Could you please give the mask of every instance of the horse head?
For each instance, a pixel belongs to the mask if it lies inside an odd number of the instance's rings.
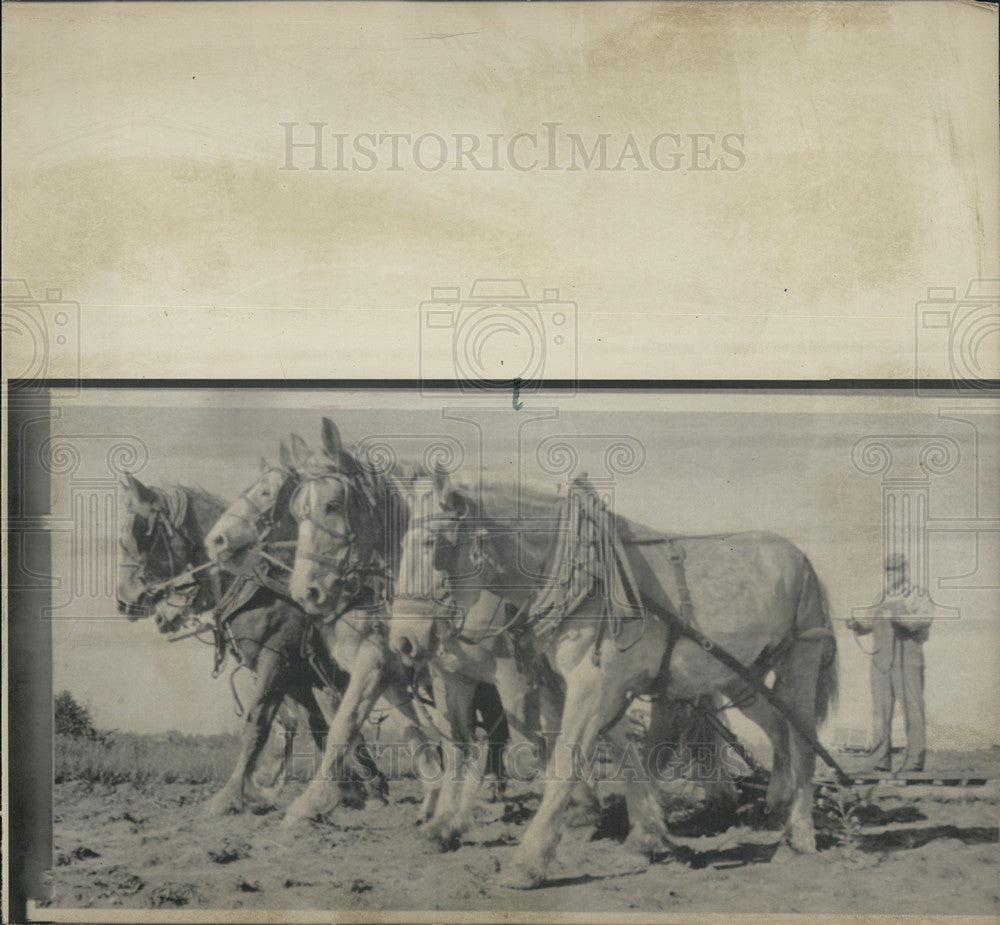
[[[449,473],[439,468],[434,472],[430,514],[423,516],[411,509],[409,528],[403,537],[398,579],[396,583],[390,626],[390,646],[406,663],[418,662],[432,654],[436,632],[459,633],[483,628],[472,625],[484,616],[492,623],[501,599],[490,591],[501,569],[496,559],[485,520],[478,504],[467,493],[452,488]],[[485,593],[496,602],[492,610],[476,607]]]
[[[280,445],[280,464],[272,465],[262,458],[259,477],[221,515],[206,537],[205,544],[207,553],[212,560],[226,570],[238,570],[244,563],[249,553],[265,544],[276,544],[294,540],[297,526],[290,513],[290,500],[301,479],[297,467],[304,460],[295,456],[283,440]]]
[[[299,525],[296,555],[290,586],[291,597],[309,614],[338,616],[355,607],[381,602],[388,574],[388,485],[383,475],[365,464],[344,448],[337,427],[324,417],[322,429],[323,453],[312,458],[290,502],[290,512]]]
[[[188,490],[179,488],[155,488],[147,486],[128,473],[123,484],[125,501],[123,521],[120,530],[120,579],[116,588],[117,610],[132,621],[154,616],[157,627],[162,633],[172,633],[180,628],[200,603],[205,603],[209,592],[205,573],[194,570],[206,562],[199,513]],[[217,510],[215,504],[199,498],[210,514]]]

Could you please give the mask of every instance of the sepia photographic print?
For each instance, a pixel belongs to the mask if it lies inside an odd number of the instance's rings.
[[[1000,302],[995,5],[827,4],[21,4],[4,8],[4,917],[15,922],[602,922],[997,920],[1000,909]]]

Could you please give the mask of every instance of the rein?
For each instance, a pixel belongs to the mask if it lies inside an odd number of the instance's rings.
[[[677,587],[679,601],[678,614],[667,611],[642,593],[616,543],[611,544],[616,565],[621,571],[625,592],[631,605],[638,608],[643,620],[647,612],[654,614],[670,627],[670,638],[664,660],[664,669],[669,670],[670,655],[678,638],[683,637],[698,644],[701,648],[747,684],[754,693],[759,694],[788,721],[792,727],[833,771],[842,785],[850,785],[851,779],[813,733],[809,731],[758,674],[697,628],[695,624],[693,605],[685,574],[684,563],[685,555],[683,546],[675,539],[666,539],[669,549],[668,557]],[[528,601],[508,624],[481,637],[483,641],[509,629],[540,595]],[[832,637],[832,630],[825,626],[808,629],[800,633],[798,638],[813,638]],[[606,620],[601,620],[594,655],[594,663],[599,665],[601,643]],[[457,523],[461,519],[453,516],[452,521]],[[461,628],[453,635],[460,636]]]
[[[181,523],[174,524],[161,500],[157,500],[151,507],[152,517],[146,534],[150,539],[149,548],[136,559],[129,557],[119,562],[119,567],[140,573],[139,580],[153,605],[166,597],[167,603],[183,611],[191,608],[202,590],[202,581],[198,574],[215,565],[210,560],[195,566],[199,550],[202,545],[191,538]],[[151,568],[150,562],[158,543],[166,553],[168,577],[155,574]],[[176,537],[185,545],[185,554],[176,553],[172,541]],[[121,540],[118,541],[126,555],[131,556],[130,551]],[[181,594],[179,602],[172,596],[176,593]],[[186,504],[181,513],[182,517],[186,516]]]
[[[220,521],[226,518],[247,525],[255,535],[257,543],[263,542],[276,525],[273,514],[276,504],[264,509],[259,506],[250,498],[250,488],[239,495],[237,501],[243,501],[249,509],[255,513],[253,517],[234,511],[235,504],[230,506],[220,517]]]

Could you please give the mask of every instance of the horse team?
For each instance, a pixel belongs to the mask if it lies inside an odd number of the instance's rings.
[[[571,801],[593,808],[592,758],[601,741],[621,754],[628,748],[626,710],[638,694],[652,698],[647,746],[669,728],[672,702],[723,694],[764,730],[773,746],[767,805],[785,818],[785,838],[796,851],[815,851],[812,810],[815,753],[809,741],[836,697],[836,651],[825,592],[806,556],[788,541],[767,532],[683,538],[683,572],[667,562],[678,546],[664,535],[614,517],[617,548],[638,590],[642,615],[621,638],[608,628],[622,625],[598,574],[580,594],[566,584],[556,620],[532,620],[533,606],[553,589],[563,542],[565,498],[557,490],[436,470],[430,473],[374,459],[343,444],[336,426],[324,417],[318,453],[294,434],[274,466],[262,462],[259,478],[228,508],[192,489],[150,488],[128,477],[118,609],[132,618],[154,615],[161,631],[175,633],[209,610],[221,657],[226,648],[257,674],[256,699],[249,707],[239,762],[210,808],[223,813],[274,797],[254,783],[253,772],[275,718],[286,701],[304,705],[323,757],[314,778],[288,809],[281,825],[291,828],[332,811],[359,780],[384,799],[385,783],[363,738],[362,726],[377,703],[402,714],[425,792],[419,815],[429,840],[450,847],[472,826],[482,780],[501,774],[499,756],[509,731],[531,743],[546,785],[541,804],[502,874],[510,887],[533,888],[545,881]],[[648,746],[624,783],[632,846],[653,854],[671,846],[656,794],[657,764]],[[678,637],[662,614],[677,614],[682,601],[700,630],[761,679],[773,677],[770,697],[754,697],[746,680],[689,638]],[[491,747],[476,748],[476,723],[486,730]]]

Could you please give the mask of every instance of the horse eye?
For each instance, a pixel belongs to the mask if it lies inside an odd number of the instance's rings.
[[[335,513],[338,507],[337,503],[332,502],[328,502],[325,506],[325,513],[328,515]]]

